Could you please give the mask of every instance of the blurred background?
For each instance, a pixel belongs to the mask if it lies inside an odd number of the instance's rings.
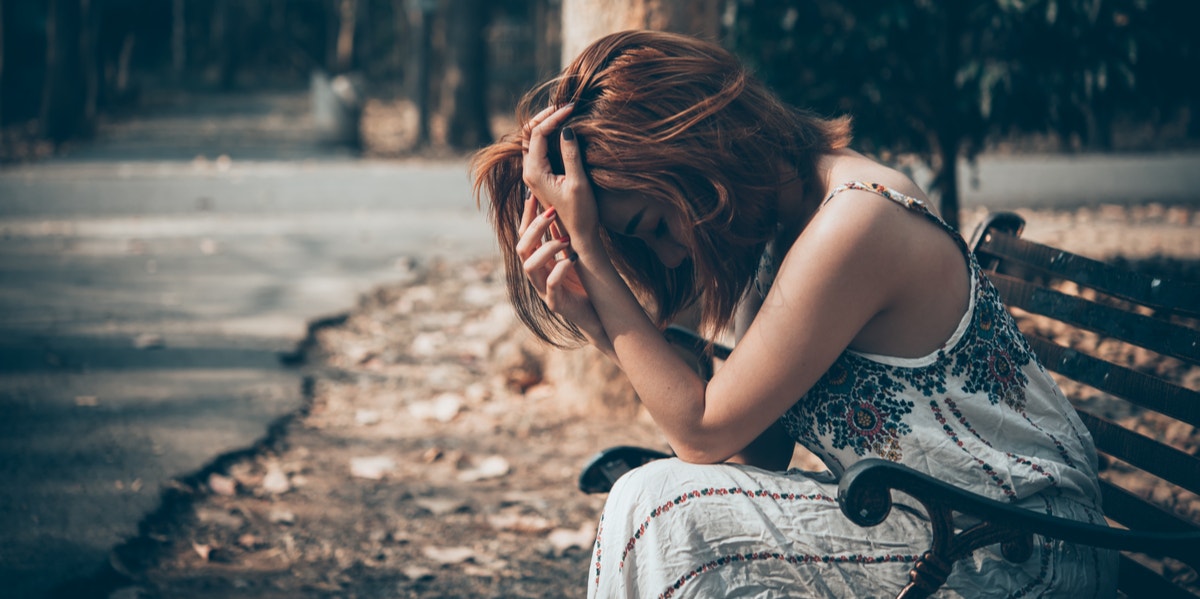
[[[472,151],[516,128],[512,113],[518,98],[603,34],[633,28],[671,30],[718,39],[786,100],[827,115],[851,114],[857,147],[903,169],[935,193],[948,220],[967,226],[987,209],[1019,209],[1030,223],[1025,236],[1097,258],[1144,262],[1163,274],[1196,277],[1200,269],[1200,193],[1200,93],[1195,0],[0,0],[0,554],[0,596],[106,597],[172,538],[156,532],[206,492],[221,494],[212,477],[276,440],[291,418],[302,418],[321,386],[302,367],[316,329],[363,322],[382,286],[424,289],[429,307],[453,312],[436,333],[453,338],[462,307],[419,284],[434,271],[470,288],[484,286],[476,268],[439,267],[460,260],[495,262],[494,237],[472,199],[466,159]],[[313,511],[350,514],[340,536],[315,533],[278,551],[316,556],[371,547],[352,533],[367,520],[393,521],[398,504],[376,501],[337,464],[323,470],[305,461],[309,480],[325,479],[336,492],[319,498]],[[380,324],[332,357],[357,365],[404,359],[402,329]],[[582,553],[550,569],[526,567],[572,592]],[[572,497],[573,461],[532,494]],[[377,395],[373,373],[352,372],[337,380],[369,399]],[[306,579],[292,564],[273,582],[328,584],[323,570]],[[270,522],[270,534],[311,529],[304,516]],[[338,563],[335,574],[349,589],[363,574]],[[580,387],[616,376],[580,367]],[[475,288],[476,303],[503,305],[503,300]],[[361,439],[331,445],[346,452],[370,445]],[[563,442],[584,453],[596,448],[567,435]],[[591,527],[594,514],[585,509],[571,527]],[[391,439],[379,438],[377,452],[396,456]],[[229,525],[229,509],[217,514],[206,526]],[[356,423],[352,402],[343,402],[341,417]],[[530,454],[523,437],[505,450]],[[230,498],[259,495],[226,486]],[[185,536],[183,554],[200,552]]]
[[[716,38],[739,55],[786,100],[828,114],[853,114],[858,146],[885,158],[911,152],[931,164],[948,207],[957,204],[958,185],[943,164],[984,151],[1049,152],[1164,151],[1197,146],[1200,57],[1191,28],[1200,16],[1200,4],[1186,0],[975,0],[963,3],[922,0],[336,0],[4,0],[0,2],[0,161],[24,160],[49,155],[70,141],[89,137],[108,123],[192,93],[310,90],[320,136],[375,157],[470,151],[512,127],[507,119],[521,93],[550,76],[598,34],[629,27],[672,29]]]

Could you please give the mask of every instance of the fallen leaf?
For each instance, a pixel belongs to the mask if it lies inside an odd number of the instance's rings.
[[[458,479],[464,482],[471,482],[488,479],[501,477],[507,475],[510,470],[510,466],[507,460],[501,456],[495,455],[483,459],[479,464],[474,467],[459,474]]]
[[[560,528],[551,531],[547,538],[550,548],[554,555],[561,555],[572,549],[590,549],[594,543],[596,530],[594,525],[586,523],[577,530]]]
[[[441,565],[451,565],[465,562],[474,558],[475,554],[475,550],[469,547],[443,547],[427,546],[422,551],[423,555],[433,561]]]
[[[270,522],[278,524],[293,524],[297,518],[293,512],[279,508],[274,508],[269,512],[268,519]]]
[[[357,410],[355,419],[357,424],[364,426],[369,426],[377,424],[382,420],[381,416],[377,411],[361,409]]]
[[[355,477],[373,480],[381,480],[385,474],[395,469],[395,462],[393,458],[386,456],[372,456],[364,457],[352,458],[350,466],[351,475]]]
[[[431,447],[421,454],[421,459],[426,463],[432,463],[443,457],[443,453],[441,449],[436,447]]]
[[[216,473],[211,473],[208,478],[208,486],[215,494],[226,496],[232,496],[236,494],[237,488],[237,484],[235,480],[229,477]]]
[[[429,568],[418,566],[408,566],[401,569],[401,573],[409,579],[415,581],[426,580],[434,578],[434,572]]]
[[[241,529],[245,524],[245,519],[226,510],[198,507],[196,510],[196,517],[201,523],[214,525],[235,530]]]
[[[462,511],[469,511],[469,507],[464,501],[450,498],[434,497],[428,498],[419,498],[414,500],[415,504],[428,511],[435,516],[439,516]]]
[[[554,528],[554,524],[547,519],[541,516],[510,513],[503,513],[491,516],[487,519],[493,528],[525,534],[540,534],[548,532]]]
[[[288,492],[291,488],[288,477],[279,464],[273,462],[268,464],[266,473],[263,478],[261,486],[264,491],[270,494],[276,495]]]
[[[212,548],[211,546],[204,544],[200,544],[193,541],[191,544],[193,549],[200,557],[203,561],[208,561]]]
[[[419,401],[409,404],[409,412],[415,418],[423,420],[434,420],[445,423],[452,421],[462,409],[464,401],[461,395],[454,393],[443,393],[429,401]]]

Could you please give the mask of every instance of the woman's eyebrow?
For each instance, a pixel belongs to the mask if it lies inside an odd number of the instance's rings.
[[[646,208],[643,208],[632,217],[624,229],[623,234],[627,236],[633,236],[644,215]]]

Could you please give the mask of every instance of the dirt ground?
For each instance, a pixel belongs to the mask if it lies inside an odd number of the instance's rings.
[[[133,583],[114,592],[113,597],[231,598],[242,597],[582,597],[593,532],[604,497],[584,495],[575,488],[580,466],[597,450],[622,443],[666,448],[646,416],[616,417],[600,413],[562,393],[544,374],[546,350],[526,339],[508,306],[497,261],[462,262],[413,262],[404,277],[367,295],[348,314],[318,322],[297,356],[311,403],[304,411],[280,422],[259,447],[216,461],[210,469],[181,480],[165,497],[164,508],[144,522],[142,535],[113,552],[112,567]],[[1180,259],[1159,261],[1189,277],[1200,278],[1200,248],[1194,238],[1200,216],[1194,209],[1159,208],[1030,213],[1030,235],[1102,258],[1124,255],[1138,261],[1165,252]],[[1200,515],[1200,499],[1167,498],[1178,510]],[[1168,434],[1195,445],[1195,430],[1177,427]],[[1195,371],[1180,374],[1192,388],[1200,387]]]

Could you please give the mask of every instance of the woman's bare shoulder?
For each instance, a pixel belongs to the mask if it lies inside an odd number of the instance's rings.
[[[929,200],[924,190],[906,174],[896,169],[856,152],[847,150],[832,158],[828,164],[827,180],[829,191],[850,182],[874,183],[929,204]]]

